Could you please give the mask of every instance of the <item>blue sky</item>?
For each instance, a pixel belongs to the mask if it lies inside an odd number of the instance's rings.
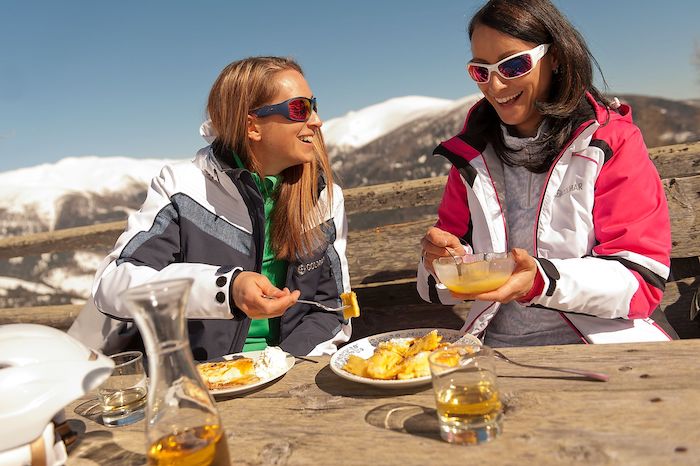
[[[253,54],[291,55],[300,61],[319,103],[320,116],[326,120],[396,96],[419,95],[455,99],[478,91],[463,69],[470,55],[465,23],[483,2],[472,0],[356,0],[352,2],[313,0],[298,2],[267,0],[263,2],[223,1],[57,1],[1,0],[0,13],[0,172],[55,161],[65,157],[82,155],[186,158],[205,143],[197,135],[209,89],[220,70],[229,62]],[[695,45],[700,42],[700,2],[693,0],[658,2],[630,0],[554,0],[585,37],[613,92],[645,94],[679,99],[700,97],[700,70],[691,63]]]

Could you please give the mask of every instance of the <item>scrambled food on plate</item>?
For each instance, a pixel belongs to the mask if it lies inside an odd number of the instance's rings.
[[[209,389],[221,389],[252,384],[261,380],[270,379],[286,370],[286,354],[279,347],[267,347],[256,360],[246,357],[242,357],[225,361],[202,363],[198,364],[197,368],[203,380]]]
[[[428,356],[434,350],[448,346],[447,342],[441,344],[442,336],[438,334],[436,329],[420,338],[399,338],[379,343],[372,356],[367,359],[354,355],[349,356],[346,363],[343,367],[344,370],[358,376],[375,379],[390,380],[398,379],[400,380],[417,378],[430,375]]]

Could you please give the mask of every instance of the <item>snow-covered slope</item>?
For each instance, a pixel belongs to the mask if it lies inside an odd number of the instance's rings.
[[[451,100],[417,96],[405,96],[391,99],[356,111],[352,111],[342,117],[332,119],[325,122],[322,127],[324,138],[329,145],[344,149],[360,147],[392,131],[402,125],[416,118],[444,111],[455,103]]]
[[[157,174],[165,163],[174,160],[158,159],[138,159],[123,157],[103,157],[87,156],[85,157],[70,157],[51,164],[46,164],[0,173],[0,208],[11,214],[21,214],[30,208],[46,221],[47,225],[53,226],[56,218],[56,201],[63,196],[73,193],[102,193],[119,190],[123,186],[135,183],[140,184],[148,183]]]

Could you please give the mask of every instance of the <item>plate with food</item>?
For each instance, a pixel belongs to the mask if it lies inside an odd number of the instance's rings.
[[[295,357],[277,347],[268,347],[263,350],[231,354],[223,356],[220,360],[201,363],[197,364],[198,372],[212,395],[226,395],[246,393],[279,378],[291,369],[295,363]]]
[[[454,329],[439,329],[423,328],[388,332],[364,338],[346,345],[333,355],[330,362],[331,371],[345,379],[384,388],[407,388],[429,384],[431,380],[427,356],[434,350],[448,345],[460,339],[468,339],[470,343],[481,344],[476,337],[466,336]]]

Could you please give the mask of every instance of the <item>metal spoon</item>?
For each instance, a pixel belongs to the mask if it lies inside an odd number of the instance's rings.
[[[461,265],[460,267],[461,262],[454,253],[451,248],[447,247],[445,247],[446,251],[451,255],[455,263],[457,269],[458,277],[459,277],[463,276],[462,275]]]
[[[519,363],[510,359],[500,352],[494,349],[493,352],[496,357],[511,364],[528,368],[541,369],[575,374],[594,380],[605,382],[609,380],[609,375],[602,373],[589,371],[576,369],[546,366]]]

